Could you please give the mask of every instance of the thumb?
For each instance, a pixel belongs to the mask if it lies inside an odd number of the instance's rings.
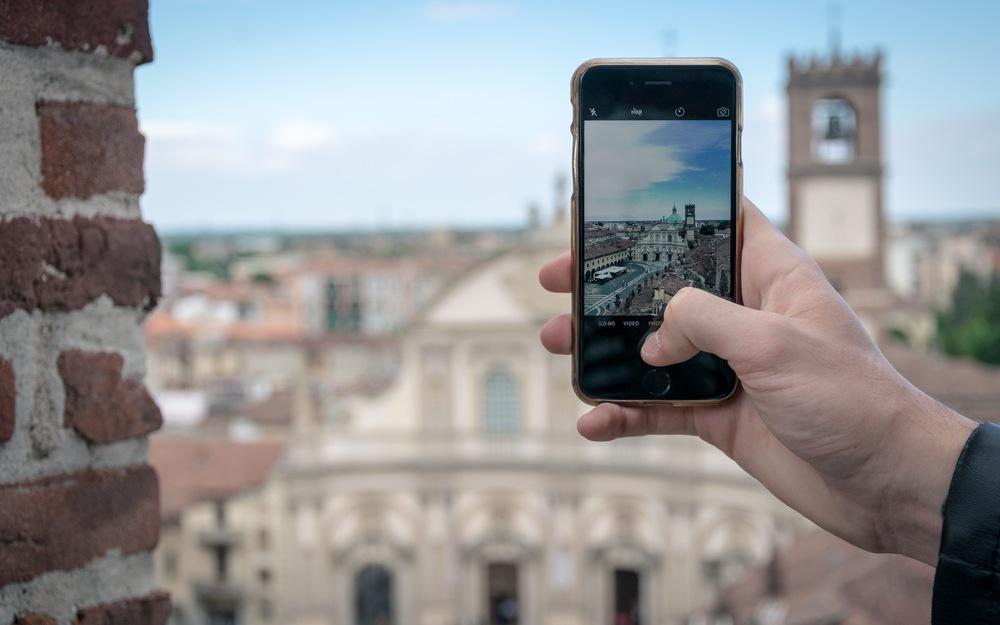
[[[770,353],[781,344],[782,327],[787,319],[779,315],[748,308],[692,287],[685,287],[677,292],[667,304],[662,325],[646,339],[641,350],[642,359],[652,366],[663,366],[686,361],[701,351],[712,353],[728,361],[739,372],[739,362],[755,356],[759,358],[764,353]]]

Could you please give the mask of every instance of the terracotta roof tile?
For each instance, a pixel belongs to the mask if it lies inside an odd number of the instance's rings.
[[[607,241],[585,247],[585,258],[591,259],[629,249],[635,245],[634,241],[624,240],[617,241]]]
[[[195,503],[233,495],[247,489],[262,485],[283,454],[284,444],[272,441],[243,442],[220,438],[194,438],[158,434],[150,438],[149,461],[158,471],[160,482],[161,518],[175,517],[182,509]]]

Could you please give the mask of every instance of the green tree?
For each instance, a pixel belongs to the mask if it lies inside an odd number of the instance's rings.
[[[168,241],[167,246],[169,251],[180,259],[186,271],[209,273],[223,280],[229,280],[229,261],[225,259],[213,258],[205,258],[198,254],[194,239],[182,239],[184,240]]]
[[[994,273],[990,278],[982,279],[964,268],[960,273],[952,295],[951,308],[937,313],[937,343],[941,350],[950,355],[968,357],[987,363],[1000,365],[1000,274]]]
[[[274,285],[276,281],[273,275],[267,272],[260,271],[255,273],[251,277],[251,281],[256,284],[267,285]]]

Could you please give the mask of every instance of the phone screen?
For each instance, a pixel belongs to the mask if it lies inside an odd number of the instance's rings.
[[[587,70],[580,82],[577,221],[578,319],[578,384],[582,392],[594,399],[623,400],[712,400],[726,397],[735,389],[736,377],[723,359],[703,352],[685,363],[653,369],[639,357],[643,339],[661,323],[664,308],[678,290],[688,285],[734,301],[736,296],[738,124],[738,79],[727,67],[712,65],[598,65]]]

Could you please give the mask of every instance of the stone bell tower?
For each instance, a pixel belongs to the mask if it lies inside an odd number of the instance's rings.
[[[696,222],[696,209],[695,204],[685,204],[685,219],[684,224],[686,240],[689,242],[693,242],[695,238]]]
[[[788,142],[789,235],[818,261],[829,279],[853,305],[874,299],[883,299],[886,293],[883,263],[885,224],[883,204],[883,169],[880,130],[881,53],[844,57],[834,50],[829,58],[788,59]]]

